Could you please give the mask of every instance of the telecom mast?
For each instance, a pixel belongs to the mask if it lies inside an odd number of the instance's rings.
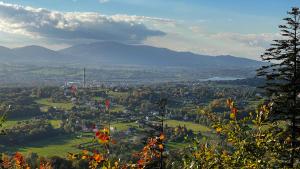
[[[83,73],[83,88],[87,87],[86,86],[86,70],[84,66]]]

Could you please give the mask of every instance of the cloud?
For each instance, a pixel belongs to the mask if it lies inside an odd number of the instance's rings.
[[[228,32],[224,33],[219,33],[211,35],[212,38],[224,41],[234,41],[245,45],[251,47],[256,47],[267,48],[269,47],[271,42],[275,39],[280,39],[281,37],[281,36],[278,32],[277,34],[271,33],[250,34],[233,33],[229,33]]]
[[[93,12],[66,12],[52,11],[45,9],[28,7],[0,2],[0,31],[8,33],[21,35],[33,38],[45,38],[58,39],[62,41],[85,40],[111,40],[129,42],[140,42],[149,37],[156,36],[162,36],[166,34],[158,30],[149,29],[143,22],[150,21],[166,22],[168,20],[157,18],[153,18],[141,16],[117,15],[108,16]]]
[[[190,26],[189,29],[194,33],[202,33],[203,31],[200,26]]]
[[[99,0],[99,3],[106,3],[110,1],[111,0]]]
[[[163,47],[179,51],[188,51],[201,54],[216,55],[220,55],[227,54],[255,59],[259,59],[260,54],[269,46],[273,39],[280,39],[280,35],[272,33],[246,33],[214,31],[209,29],[208,24],[209,20],[197,20],[192,23],[184,21],[143,16],[129,15],[103,15],[99,13],[91,12],[66,12],[52,11],[47,9],[28,7],[0,2],[0,28],[1,42],[10,46],[21,46],[34,44],[43,45],[55,49],[75,44],[86,43],[97,41],[113,40],[128,43],[139,43],[159,47]]]
[[[167,35],[159,37],[150,37],[143,42],[148,45],[159,47],[165,47],[173,50],[180,51],[188,51],[200,54],[213,55],[231,55],[253,59],[260,60],[260,56],[270,45],[274,39],[282,39],[281,35],[278,33],[248,33],[226,32],[213,32],[209,30],[204,26],[200,24],[197,25],[177,24],[176,27],[171,27],[160,29],[166,31]]]
[[[254,46],[250,46],[240,42],[234,41],[227,42],[227,41],[200,34],[201,35],[192,35],[195,37],[188,37],[182,34],[177,34],[169,33],[165,36],[161,37],[151,37],[147,39],[144,43],[148,45],[159,47],[163,47],[178,51],[187,51],[195,53],[215,56],[218,55],[230,55],[249,58],[252,59],[260,60],[260,56],[265,48]]]

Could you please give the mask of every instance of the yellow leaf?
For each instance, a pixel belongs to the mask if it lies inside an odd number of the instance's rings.
[[[216,130],[217,133],[219,133],[223,130],[222,129],[221,127],[217,127]]]
[[[236,114],[234,113],[230,113],[230,117],[231,119],[235,119],[236,118]]]

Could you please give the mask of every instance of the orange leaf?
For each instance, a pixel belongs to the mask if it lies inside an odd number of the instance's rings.
[[[162,132],[159,137],[159,139],[163,141],[165,138],[165,136]]]
[[[158,146],[160,150],[163,150],[164,148],[165,147],[161,144],[158,145],[160,146]]]
[[[94,156],[93,157],[96,162],[100,162],[104,159],[102,155],[98,154],[94,154]]]

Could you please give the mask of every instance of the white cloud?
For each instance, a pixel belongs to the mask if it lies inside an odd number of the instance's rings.
[[[100,3],[106,3],[110,1],[111,0],[99,0]]]
[[[52,11],[45,9],[28,7],[0,2],[0,31],[12,34],[17,34],[34,38],[49,38],[69,41],[73,39],[79,40],[112,40],[128,42],[140,42],[151,36],[161,36],[165,34],[162,31],[149,29],[143,22],[150,21],[158,21],[162,22],[168,20],[157,18],[153,18],[141,16],[117,15],[108,16],[93,12],[66,12]]]
[[[275,39],[279,39],[281,38],[279,32],[278,34],[270,33],[251,34],[232,33],[228,33],[228,32],[226,33],[219,33],[211,35],[212,38],[224,41],[234,41],[245,45],[251,47],[258,47],[265,48],[269,47],[270,43]]]
[[[200,26],[192,26],[188,28],[194,33],[202,33],[203,30],[202,30]]]
[[[202,54],[215,55],[220,55],[227,54],[255,59],[259,59],[259,57],[269,45],[273,39],[279,39],[281,35],[272,33],[250,33],[246,34],[231,32],[213,32],[204,26],[207,21],[203,19],[191,24],[184,21],[177,21],[168,19],[133,15],[122,15],[120,14],[108,16],[93,12],[66,12],[52,11],[45,9],[28,7],[0,2],[0,34],[7,33],[10,37],[14,37],[16,41],[23,45],[25,38],[27,44],[41,44],[53,48],[60,48],[60,46],[67,46],[76,43],[87,43],[102,40],[111,40],[127,42],[141,43],[158,47],[165,47],[173,50],[182,51],[189,51]],[[11,41],[8,42],[14,46],[18,45]]]
[[[145,44],[154,46],[159,47],[164,47],[178,51],[188,51],[200,54],[213,55],[231,55],[253,59],[260,60],[260,56],[270,45],[274,39],[279,39],[281,38],[280,34],[270,33],[245,34],[241,33],[223,32],[216,33],[206,29],[203,25],[198,25],[188,26],[186,24],[182,25],[178,25],[174,28],[169,27],[160,29],[168,33],[166,36],[158,37],[150,37],[146,39]]]

